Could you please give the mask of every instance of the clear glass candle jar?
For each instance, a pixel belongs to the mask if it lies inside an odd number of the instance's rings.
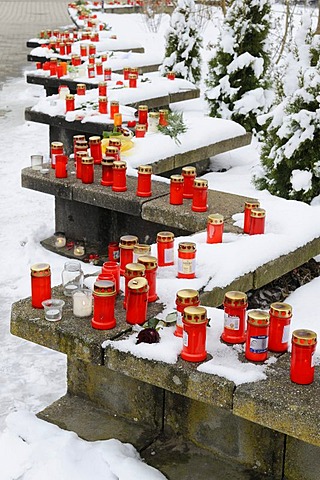
[[[84,275],[79,261],[75,260],[71,260],[65,263],[64,268],[62,272],[62,280],[64,295],[68,296],[72,296],[73,292],[78,289],[82,289],[83,287]]]

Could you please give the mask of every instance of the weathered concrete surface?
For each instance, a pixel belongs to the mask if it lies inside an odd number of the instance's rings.
[[[225,293],[229,291],[238,291],[247,292],[253,289],[254,273],[248,273],[236,278],[236,279],[228,285],[224,287],[214,287],[210,290],[206,291],[202,290],[200,292],[201,304],[209,306],[219,306],[223,304]]]
[[[320,423],[320,397],[319,368],[316,366],[315,382],[310,385],[298,385],[291,382],[289,374],[290,368],[290,360],[289,353],[281,356],[276,363],[269,367],[268,379],[254,383],[240,385],[236,389],[234,394],[233,409],[234,414],[251,421],[283,433],[319,447],[320,443],[319,427]]]
[[[319,480],[320,462],[319,447],[300,441],[292,437],[287,437],[286,446],[285,466],[284,470],[285,478],[287,480]],[[310,408],[312,408],[312,401],[310,404]]]

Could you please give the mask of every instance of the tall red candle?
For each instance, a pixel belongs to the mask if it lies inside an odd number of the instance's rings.
[[[108,255],[109,261],[116,262],[118,262],[120,258],[120,250],[119,243],[117,242],[110,242],[108,245]]]
[[[126,319],[127,323],[132,324],[137,324],[142,325],[146,322],[147,318],[148,292],[149,288],[148,284],[147,279],[142,277],[131,279],[128,283],[128,289],[126,315]]]
[[[98,109],[100,114],[107,114],[108,110],[108,106],[107,97],[99,97],[98,104]]]
[[[246,311],[248,303],[247,302],[247,296],[245,293],[238,291],[230,291],[225,294],[224,301],[224,330],[220,338],[227,343],[233,344],[244,343],[246,339],[245,329],[246,327]]]
[[[264,234],[265,230],[265,220],[266,212],[264,209],[260,208],[255,208],[251,210],[251,215],[250,213],[251,221],[250,226],[249,235]]]
[[[180,278],[190,279],[195,278],[196,256],[196,244],[192,242],[181,242],[178,246],[178,270],[177,277]]]
[[[93,317],[91,323],[92,327],[96,329],[103,330],[113,329],[116,325],[115,312],[115,305],[116,293],[115,286],[114,282],[106,280],[97,280],[94,285],[93,293],[94,301]]]
[[[191,306],[184,308],[183,317],[183,347],[180,355],[182,359],[191,362],[201,362],[207,358],[206,344],[207,310],[201,306],[195,307]]]
[[[269,313],[270,315],[269,342],[268,348],[270,351],[282,353],[288,350],[289,335],[291,318],[292,318],[292,306],[286,303],[277,302],[271,304]]]
[[[138,243],[138,237],[131,235],[125,235],[121,237],[120,238],[119,246],[120,248],[120,275],[124,275],[126,265],[129,263],[133,263],[133,250],[134,246]]]
[[[207,202],[208,188],[208,184],[207,180],[198,178],[197,177],[194,181],[193,187],[192,208],[191,206],[192,211],[199,212],[203,212],[207,211],[208,207]]]
[[[111,78],[112,72],[111,68],[105,68],[103,73],[104,75],[104,81],[111,81]]]
[[[77,95],[84,96],[86,93],[86,85],[84,84],[77,84]]]
[[[96,70],[96,74],[98,75],[102,75],[103,73],[103,67],[101,62],[97,62],[95,65]]]
[[[88,64],[87,66],[87,70],[88,78],[90,79],[95,78],[95,66],[91,64]]]
[[[87,157],[88,155],[86,151],[78,151],[76,154],[76,178],[78,179],[82,179],[82,159],[83,157]]]
[[[268,351],[269,325],[269,316],[268,312],[257,310],[248,311],[247,326],[246,343],[245,350],[245,358],[250,361],[259,362],[265,361],[267,359]]]
[[[151,184],[152,166],[147,165],[143,165],[138,167],[138,178],[136,195],[139,197],[150,197],[152,194],[151,188]]]
[[[81,175],[82,183],[86,184],[90,184],[94,182],[94,159],[89,156],[85,156],[87,157],[82,157],[81,162]]]
[[[31,299],[32,307],[41,309],[43,308],[42,301],[46,300],[51,298],[51,274],[50,265],[46,263],[39,263],[31,266]]]
[[[184,180],[182,175],[171,175],[170,180],[170,193],[169,200],[170,204],[175,205],[179,205],[183,204],[183,200]]]
[[[183,199],[184,198],[192,198],[193,196],[193,192],[194,180],[196,177],[196,168],[192,166],[187,166],[182,168],[182,175],[184,179]]]
[[[260,202],[256,200],[251,200],[253,201],[247,201],[245,202],[244,219],[243,233],[249,234],[251,221],[251,210],[255,208],[259,208],[260,206]]]
[[[310,330],[301,329],[293,331],[292,336],[292,349],[291,353],[290,376],[291,381],[298,384],[309,384],[313,382],[314,378],[314,356],[317,340],[317,334]]]
[[[137,75],[132,73],[130,73],[129,76],[129,88],[137,88]]]
[[[114,114],[119,112],[120,107],[119,106],[119,102],[117,101],[111,101],[110,104],[110,118],[113,119],[114,119]]]
[[[218,214],[212,214],[208,216],[207,223],[207,238],[206,242],[209,244],[220,243],[222,242],[222,239],[224,227],[224,218],[222,215]]]
[[[191,306],[199,306],[200,302],[199,291],[192,289],[181,289],[176,294],[176,308],[177,312],[176,327],[174,335],[179,337],[183,337],[183,313],[185,308]]]
[[[124,276],[125,280],[125,292],[123,305],[125,309],[126,307],[127,300],[128,294],[128,282],[134,278],[139,277],[145,277],[145,267],[143,264],[134,262],[126,265],[125,268]]]
[[[102,168],[102,172],[101,185],[106,186],[112,186],[113,182],[113,165],[114,159],[112,156],[108,156],[104,158],[102,158],[101,162]]]
[[[174,265],[174,235],[172,232],[162,231],[163,232],[158,232],[157,237],[157,251],[158,265],[159,267],[168,266]]]
[[[68,175],[67,172],[68,157],[65,155],[58,155],[57,154],[56,159],[55,178],[67,178]]]
[[[146,105],[139,105],[138,108],[138,123],[141,124],[147,124],[148,122],[148,106]]]
[[[109,261],[103,263],[102,268],[102,272],[100,273],[110,274],[114,276],[115,280],[115,285],[116,293],[119,293],[120,289],[120,266],[118,262],[109,260]]]
[[[146,131],[146,124],[136,124],[135,129],[135,134],[136,138],[141,138],[145,137]]]
[[[102,159],[101,139],[99,136],[91,136],[93,137],[89,137],[89,139],[90,153],[94,160],[95,165],[96,164],[100,164]]]
[[[65,99],[66,103],[66,113],[70,111],[74,111],[75,109],[75,99],[73,94],[67,94]]]
[[[54,170],[56,163],[56,156],[58,155],[62,155],[64,152],[64,147],[62,142],[52,142],[51,145],[51,149],[50,153],[51,159],[51,166]]]
[[[105,82],[100,82],[98,85],[98,93],[99,97],[107,97],[107,83]]]
[[[113,179],[112,190],[118,192],[123,192],[127,190],[126,177],[126,173],[127,165],[125,161],[114,161],[113,166]]]
[[[145,275],[149,285],[148,298],[148,302],[152,302],[156,300],[157,300],[158,296],[156,290],[156,284],[157,264],[157,260],[155,257],[151,256],[140,256],[138,260],[138,263],[140,263],[145,266]]]

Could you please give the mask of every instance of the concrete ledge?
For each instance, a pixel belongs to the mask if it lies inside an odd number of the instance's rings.
[[[108,50],[113,51],[130,52],[141,53],[145,53],[145,49],[141,46],[142,47],[122,48],[124,47],[118,48],[111,48]],[[31,62],[39,62],[43,63],[47,61],[48,61],[48,57],[44,56],[41,56],[30,54],[27,55],[27,60]],[[68,56],[63,56],[61,57],[57,54],[56,58],[61,61],[71,60],[71,56],[67,57]]]

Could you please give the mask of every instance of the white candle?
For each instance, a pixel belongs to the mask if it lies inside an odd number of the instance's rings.
[[[61,318],[61,312],[59,309],[55,308],[52,308],[45,311],[45,316],[46,320],[54,321],[55,320],[60,320]]]
[[[77,317],[86,317],[91,315],[92,311],[92,302],[91,291],[87,294],[82,291],[76,291],[73,295],[73,314]]]

